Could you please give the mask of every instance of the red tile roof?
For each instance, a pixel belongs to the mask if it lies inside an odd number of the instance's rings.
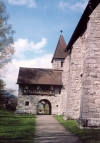
[[[67,55],[67,52],[65,52],[66,46],[67,46],[63,36],[61,34],[56,48],[56,49],[51,62],[53,62],[53,59],[65,59]]]
[[[58,71],[59,70],[46,69],[30,68],[25,68],[21,67],[19,71],[18,80],[17,79],[17,84],[36,84],[51,85],[62,85],[61,76],[62,78],[62,70]]]

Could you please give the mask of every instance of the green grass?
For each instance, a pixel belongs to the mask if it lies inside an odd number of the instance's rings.
[[[57,115],[53,116],[66,128],[71,132],[80,138],[80,139],[84,141],[84,143],[100,143],[100,129],[79,129],[77,125],[77,121],[75,120],[65,120],[64,121],[63,116],[55,116]]]
[[[26,114],[22,115],[16,114],[12,111],[11,111],[4,109],[0,109],[0,143],[25,143],[23,142],[28,143],[32,143],[34,142],[35,128],[35,116],[31,114]]]

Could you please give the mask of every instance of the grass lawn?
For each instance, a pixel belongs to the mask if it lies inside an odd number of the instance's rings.
[[[12,111],[11,111],[4,109],[0,109],[0,143],[25,143],[23,142],[28,143],[32,143],[34,142],[35,126],[35,116],[30,114],[26,114],[22,115],[16,114]]]
[[[77,121],[75,120],[65,120],[64,121],[63,116],[55,116],[57,115],[53,116],[66,128],[71,132],[80,138],[80,139],[84,141],[84,143],[100,143],[100,129],[79,129],[77,125]]]

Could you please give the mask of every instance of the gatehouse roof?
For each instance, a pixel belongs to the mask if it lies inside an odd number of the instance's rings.
[[[67,55],[66,51],[65,53],[66,46],[67,46],[65,41],[63,35],[60,35],[56,48],[51,62],[53,62],[53,59],[65,59]]]
[[[46,85],[56,85],[61,86],[62,84],[61,78],[62,76],[62,70],[45,69],[36,68],[32,68],[20,67],[18,77],[17,84],[37,84],[41,85],[39,84]]]

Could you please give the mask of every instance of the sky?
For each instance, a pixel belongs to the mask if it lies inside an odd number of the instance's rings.
[[[20,67],[41,68],[52,68],[52,66],[51,61],[61,33],[60,34],[61,29],[63,32],[62,34],[66,42],[67,45],[73,33],[86,6],[88,2],[88,0],[4,0],[6,6],[6,10],[11,18],[8,20],[8,24],[12,24],[12,29],[16,31],[16,32],[13,37],[14,39],[14,44],[15,52],[12,59],[12,62],[7,65],[6,68],[6,76],[2,76],[6,84],[6,88],[9,88],[14,89],[18,91],[17,79],[19,70]]]

